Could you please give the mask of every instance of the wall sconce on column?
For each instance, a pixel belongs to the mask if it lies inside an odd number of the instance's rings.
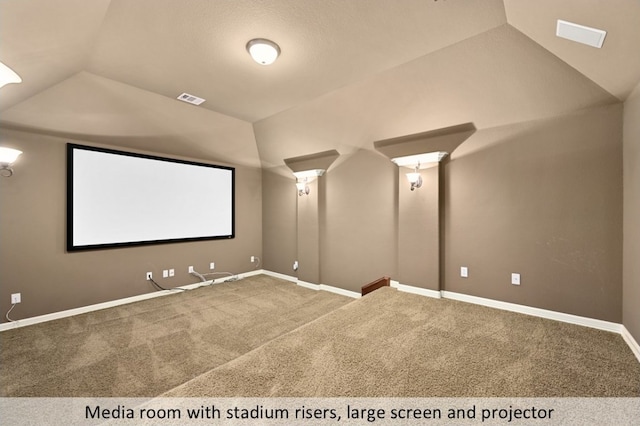
[[[415,167],[414,172],[408,173],[406,174],[407,178],[410,183],[411,187],[410,190],[413,191],[417,188],[421,187],[423,182],[422,178],[419,172],[418,173],[419,168],[419,164]]]
[[[298,195],[300,196],[309,194],[310,190],[309,186],[307,184],[307,179],[305,178],[304,180],[296,182],[296,186],[298,191]]]
[[[296,185],[298,192],[298,196],[307,195],[311,192],[307,183],[314,181],[313,180],[324,174],[325,170],[321,169],[313,169],[311,170],[306,170],[293,173],[296,178]]]
[[[440,162],[447,154],[446,152],[438,151],[428,153],[412,155],[400,157],[395,157],[390,160],[400,167],[408,167],[413,168],[413,172],[406,173],[407,178],[411,186],[411,191],[421,187],[423,182],[419,169],[429,167],[435,163]]]
[[[0,175],[4,177],[11,177],[13,174],[13,170],[11,166],[22,153],[23,152],[12,148],[0,147]]]

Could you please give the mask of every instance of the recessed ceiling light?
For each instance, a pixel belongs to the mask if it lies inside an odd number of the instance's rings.
[[[601,48],[603,44],[606,35],[606,31],[577,24],[562,20],[558,20],[556,34],[559,37],[591,46],[597,48]]]
[[[254,39],[247,42],[246,48],[253,60],[262,65],[268,65],[273,63],[277,58],[281,52],[279,46],[275,43],[266,39]]]
[[[0,88],[7,84],[14,83],[22,83],[22,78],[10,68],[4,64],[5,63],[0,62]]]

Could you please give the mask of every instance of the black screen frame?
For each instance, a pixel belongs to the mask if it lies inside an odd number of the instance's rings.
[[[82,145],[74,143],[66,143],[66,150],[66,251],[71,252],[128,247],[144,246],[161,244],[230,239],[235,239],[235,168],[232,167],[166,157],[93,146]],[[150,160],[202,167],[212,168],[231,171],[231,230],[230,234],[177,238],[165,238],[136,241],[116,242],[80,245],[74,244],[74,153],[78,150],[83,150]],[[162,204],[157,206],[162,209]]]

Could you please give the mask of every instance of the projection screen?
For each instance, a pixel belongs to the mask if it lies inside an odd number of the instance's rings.
[[[234,238],[234,216],[235,168],[227,167],[73,144],[69,143],[67,147],[67,251],[175,242]]]

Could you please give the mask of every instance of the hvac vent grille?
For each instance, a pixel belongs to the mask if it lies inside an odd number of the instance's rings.
[[[592,28],[562,20],[558,20],[557,25],[556,36],[598,48],[602,47],[606,35],[606,31],[598,29]]]
[[[205,99],[194,96],[187,93],[183,93],[177,97],[177,99],[182,101],[196,105],[199,105],[206,101],[205,100]]]

